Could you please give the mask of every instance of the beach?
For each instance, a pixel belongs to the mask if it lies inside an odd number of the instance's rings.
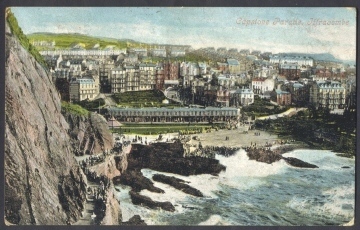
[[[184,135],[192,137],[189,144],[193,145],[198,144],[201,142],[202,146],[215,146],[238,147],[244,147],[249,146],[255,144],[258,146],[264,146],[268,143],[272,144],[283,139],[277,137],[277,136],[264,131],[254,130],[250,130],[246,133],[239,129],[227,130],[229,129],[221,129],[217,131],[213,131],[209,133],[201,133],[190,135]],[[125,140],[132,140],[136,137],[143,137],[144,144],[147,139],[147,143],[156,141],[160,140],[156,140],[160,135],[138,135],[132,134],[130,135],[125,135]],[[171,133],[167,134],[162,134],[163,138],[159,141],[168,141],[173,140],[171,139],[180,137],[178,133]],[[118,134],[114,134],[114,138],[118,137]],[[196,140],[192,139],[197,136]],[[259,133],[259,136],[254,134]]]

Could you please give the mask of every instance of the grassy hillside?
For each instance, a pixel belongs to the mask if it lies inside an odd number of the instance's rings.
[[[18,38],[21,45],[37,60],[40,64],[46,68],[47,68],[47,64],[39,53],[37,49],[30,43],[27,37],[19,26],[16,18],[9,8],[8,8],[6,12],[6,19],[10,28],[12,33]]]
[[[55,45],[57,49],[69,48],[74,45],[81,43],[85,49],[90,49],[94,47],[94,45],[99,44],[101,50],[107,46],[114,46],[119,49],[126,48],[129,43],[135,46],[139,44],[139,43],[132,41],[123,40],[119,40],[111,38],[101,38],[80,34],[74,33],[76,34],[66,34],[62,33],[58,34],[54,33],[36,33],[32,34],[29,34],[28,37],[30,41],[49,41],[47,42],[55,41],[56,45]],[[37,48],[42,49],[42,46]]]

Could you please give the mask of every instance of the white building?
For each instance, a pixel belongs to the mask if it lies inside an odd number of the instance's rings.
[[[185,50],[171,50],[170,56],[171,55],[173,57],[181,57],[185,56],[186,53]]]
[[[232,77],[223,75],[219,75],[218,78],[218,84],[221,86],[228,88],[228,89],[234,86],[235,86],[236,79]]]
[[[104,50],[96,49],[92,49],[88,50],[82,49],[65,49],[61,50],[49,50],[39,51],[40,54],[44,56],[47,55],[52,56],[56,56],[61,54],[64,55],[83,56],[103,56],[116,55],[125,54],[127,53],[126,49],[102,49]]]
[[[316,107],[329,108],[330,110],[339,109],[343,109],[345,105],[346,91],[345,87],[342,86],[339,82],[335,81],[320,81],[313,83],[310,89],[310,103],[313,103]]]
[[[183,76],[195,76],[200,74],[200,68],[198,64],[199,63],[187,62],[182,62],[180,65],[180,75]]]
[[[74,78],[70,83],[70,99],[76,101],[81,101],[86,99],[93,100],[99,93],[99,79],[97,78]]]
[[[141,64],[139,65],[140,79],[139,90],[150,90],[155,89],[156,81],[156,70],[157,66],[154,64],[148,63],[150,64]]]
[[[153,49],[151,52],[152,56],[157,57],[164,57],[168,56],[166,54],[166,50],[164,49]]]
[[[268,91],[273,91],[274,87],[275,87],[275,83],[274,79],[270,78],[253,78],[252,81],[251,87],[254,93],[257,94],[262,94]]]
[[[314,65],[314,61],[313,59],[309,57],[299,56],[284,56],[274,55],[270,55],[270,63],[277,64],[293,63],[297,63],[299,65],[303,65],[308,66],[306,65],[312,66]]]
[[[147,49],[143,48],[134,48],[129,51],[133,53],[134,53],[142,57],[146,57],[148,52],[147,53]]]
[[[254,103],[254,94],[252,90],[247,88],[243,89],[238,89],[232,92],[231,93],[231,106],[233,106],[237,107],[241,105],[242,106],[247,106],[253,103]]]
[[[200,62],[198,63],[200,74],[203,75],[207,73],[207,64],[204,62]]]

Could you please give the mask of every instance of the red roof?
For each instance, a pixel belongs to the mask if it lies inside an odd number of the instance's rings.
[[[252,81],[265,81],[267,79],[265,78],[253,78]]]

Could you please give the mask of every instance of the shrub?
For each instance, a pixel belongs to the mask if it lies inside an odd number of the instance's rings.
[[[34,46],[30,43],[28,39],[19,26],[16,18],[9,8],[8,12],[7,10],[7,15],[6,19],[9,25],[11,31],[18,39],[20,43],[35,59],[35,60],[45,68],[48,69],[47,63],[45,62],[43,58]]]
[[[78,105],[66,102],[63,101],[61,104],[62,111],[77,115],[88,115],[89,111],[85,109]]]

